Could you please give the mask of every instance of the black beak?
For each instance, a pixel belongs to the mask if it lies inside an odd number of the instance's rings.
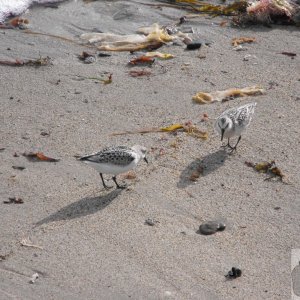
[[[221,129],[221,142],[223,140],[223,136],[224,136],[225,129]]]
[[[144,161],[148,164],[148,161],[146,157],[144,157]]]

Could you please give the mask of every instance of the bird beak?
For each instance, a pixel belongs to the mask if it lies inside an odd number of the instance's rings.
[[[144,161],[148,164],[148,161],[146,157],[144,157]]]
[[[223,140],[225,129],[221,129],[221,141],[223,141]]]

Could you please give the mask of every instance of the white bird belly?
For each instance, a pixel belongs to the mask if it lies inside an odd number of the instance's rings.
[[[89,161],[84,161],[84,162],[92,167],[100,173],[116,175],[123,173],[124,173],[135,168],[137,164],[135,159],[130,164],[126,165],[118,165],[107,163],[97,163]]]

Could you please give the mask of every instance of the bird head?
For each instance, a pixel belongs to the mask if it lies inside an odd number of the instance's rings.
[[[143,158],[146,163],[148,163],[148,161],[146,157],[147,149],[143,146],[137,145],[135,145],[131,148],[139,154],[140,158]]]
[[[225,116],[224,116],[220,118],[219,118],[217,122],[217,126],[218,126],[221,133],[221,140],[222,142],[225,132],[231,129],[233,124],[231,119],[229,117]]]

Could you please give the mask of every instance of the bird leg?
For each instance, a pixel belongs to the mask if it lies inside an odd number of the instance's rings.
[[[235,146],[234,147],[230,147],[231,149],[231,153],[234,151],[238,150],[236,149],[238,144],[239,144],[240,140],[241,140],[241,136],[239,136],[238,140]]]
[[[229,138],[228,137],[228,141],[227,145],[223,145],[220,147],[226,148],[227,147],[231,149],[231,151],[234,147],[231,146],[229,142]]]
[[[113,176],[112,178],[116,185],[118,189],[125,189],[127,186],[126,185],[122,186],[118,184],[116,180],[116,176]]]
[[[107,190],[111,188],[113,187],[111,186],[107,186],[105,183],[102,173],[99,173],[103,184],[104,188]]]

